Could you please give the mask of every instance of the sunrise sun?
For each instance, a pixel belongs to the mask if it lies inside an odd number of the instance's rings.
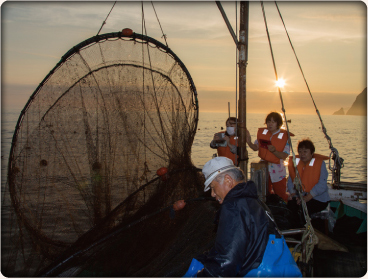
[[[285,80],[280,78],[281,79],[278,79],[275,83],[277,87],[282,88],[285,86]]]

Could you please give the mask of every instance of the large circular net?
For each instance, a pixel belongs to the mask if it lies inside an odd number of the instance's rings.
[[[117,228],[128,224],[171,204],[178,199],[186,199],[197,196],[203,185],[202,178],[192,165],[190,157],[191,148],[198,122],[198,112],[196,90],[189,73],[182,62],[170,49],[149,37],[137,34],[125,36],[121,31],[93,37],[72,48],[46,77],[31,96],[20,116],[14,133],[9,160],[8,173],[8,192],[5,196],[5,205],[11,203],[9,217],[3,218],[2,242],[2,271],[5,276],[33,276],[64,255],[71,255],[88,247]],[[156,237],[156,243],[165,235],[165,222],[171,222],[166,213],[152,219],[157,225],[136,231],[134,239],[131,234],[118,237],[128,243],[142,243],[147,232]],[[162,181],[155,172],[162,167],[167,167],[169,175]],[[135,248],[125,249],[141,257],[141,265],[148,266],[142,258],[147,252],[140,252]],[[177,227],[170,232],[171,236],[177,234],[182,228]],[[124,268],[123,275],[136,274]],[[167,237],[166,245],[173,245]],[[161,250],[166,246],[162,242]]]

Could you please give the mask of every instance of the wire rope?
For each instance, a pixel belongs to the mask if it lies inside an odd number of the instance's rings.
[[[321,123],[322,128],[322,132],[323,132],[329,144],[329,148],[331,149],[330,158],[329,168],[332,172],[332,182],[337,181],[335,182],[339,182],[339,177],[336,177],[336,170],[342,169],[344,165],[343,162],[345,160],[340,157],[337,149],[333,147],[331,139],[328,135],[327,133],[327,129],[326,129],[319,111],[312,95],[310,88],[306,79],[299,60],[293,45],[292,43],[288,32],[279,8],[276,1],[274,2],[285,30],[287,36],[291,47],[295,56],[297,62],[302,75],[310,96],[311,98],[317,114]],[[334,164],[331,168],[331,158],[333,159],[334,163]]]
[[[158,17],[154,6],[153,2],[151,1],[152,6],[158,22],[162,33],[162,37],[160,38],[164,38],[167,48],[168,46],[167,39],[166,41],[167,36],[168,35],[164,34],[164,32]]]
[[[98,36],[101,31],[103,27],[106,23],[107,20],[115,5],[117,1],[115,1],[111,9],[106,18],[103,22],[97,34]]]
[[[308,212],[305,200],[303,198],[303,193],[301,187],[300,188],[301,183],[300,176],[296,167],[296,178],[294,183],[298,191],[301,202],[303,213],[306,221],[305,225],[306,229],[302,237],[302,242],[306,241],[306,258],[304,259],[307,264],[309,261],[315,245],[318,241],[318,239],[315,234]],[[271,41],[268,28],[265,12],[263,1],[261,1],[262,12],[263,14],[266,30],[269,45],[273,64],[276,80],[278,80],[277,70],[273,52]],[[289,126],[288,128],[286,113],[282,96],[282,92],[279,86],[278,88],[279,95],[282,106],[282,110],[284,114],[287,131],[289,140],[290,148],[292,152],[294,165],[296,166],[295,159],[295,155],[290,137]]]

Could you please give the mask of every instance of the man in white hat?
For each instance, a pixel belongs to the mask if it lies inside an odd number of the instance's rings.
[[[233,277],[246,275],[250,270],[258,267],[261,263],[268,240],[268,229],[271,223],[258,197],[256,187],[253,181],[245,182],[244,172],[235,166],[231,160],[225,157],[215,157],[204,165],[202,171],[206,179],[204,191],[211,190],[211,194],[221,205],[217,235],[214,247],[207,255],[202,255],[196,259],[202,263],[204,267],[197,275],[199,277]]]

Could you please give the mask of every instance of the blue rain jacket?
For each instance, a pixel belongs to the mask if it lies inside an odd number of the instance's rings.
[[[204,265],[204,269],[196,275],[199,277],[233,277],[246,275],[250,270],[258,267],[262,261],[269,237],[268,229],[269,225],[269,219],[259,201],[255,184],[252,180],[245,183],[241,183],[237,185],[229,191],[224,200],[220,210],[218,229],[215,244],[213,248],[207,255],[202,255],[195,258]]]

